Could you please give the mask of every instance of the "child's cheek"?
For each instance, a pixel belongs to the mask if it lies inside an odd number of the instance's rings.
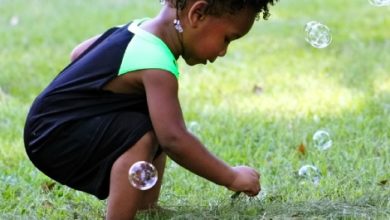
[[[217,42],[213,42],[209,41],[200,48],[201,53],[206,57],[208,58],[212,58],[218,55],[222,48]]]

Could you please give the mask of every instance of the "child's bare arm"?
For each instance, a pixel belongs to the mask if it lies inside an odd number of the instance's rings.
[[[250,195],[255,195],[260,191],[259,180],[259,174],[251,168],[245,167],[237,167],[233,168],[217,158],[206,149],[198,139],[188,132],[185,126],[178,97],[178,85],[177,81],[172,74],[159,70],[146,70],[143,75],[143,80],[147,96],[150,115],[157,138],[167,155],[180,165],[201,176],[209,180],[218,184],[223,185],[234,191],[243,191]]]
[[[97,35],[84,41],[75,47],[72,51],[70,57],[71,61],[74,61],[78,57],[90,46],[102,35]]]

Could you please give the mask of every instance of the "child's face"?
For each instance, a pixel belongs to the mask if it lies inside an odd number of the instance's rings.
[[[239,38],[248,33],[252,26],[256,17],[256,14],[252,9],[245,8],[233,15],[228,14],[220,17],[206,15],[203,20],[200,20],[197,26],[188,29],[183,33],[185,52],[182,56],[188,65],[205,64],[208,62],[214,62],[218,56],[225,56],[230,42]]]

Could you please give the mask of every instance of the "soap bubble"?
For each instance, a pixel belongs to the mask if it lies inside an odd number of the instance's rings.
[[[10,26],[14,26],[13,27],[18,25],[19,23],[19,17],[17,16],[12,16],[12,17],[9,22]]]
[[[369,0],[369,3],[374,6],[380,7],[382,6],[386,6],[390,5],[390,0]]]
[[[319,130],[313,134],[313,140],[315,147],[319,149],[320,150],[325,150],[329,149],[332,145],[333,142],[330,137],[329,133],[323,130]]]
[[[315,184],[316,185],[318,185],[320,180],[321,175],[320,172],[317,167],[316,167],[312,165],[304,165],[299,169],[298,174],[300,177],[305,179]]]
[[[138,189],[143,190],[147,190],[153,187],[156,183],[158,179],[158,173],[156,169],[152,164],[145,161],[140,161],[135,163],[130,167],[128,175],[129,180],[132,186]]]
[[[305,40],[309,43],[314,47],[319,48],[324,48],[328,46],[331,42],[332,41],[332,37],[330,31],[330,29],[326,26],[316,21],[310,21],[305,25],[305,29],[306,35]]]
[[[191,133],[195,134],[199,132],[200,131],[200,127],[199,123],[195,121],[191,121],[191,123],[190,121],[188,125],[188,129]]]

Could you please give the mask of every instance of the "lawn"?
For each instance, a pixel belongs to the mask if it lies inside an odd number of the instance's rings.
[[[234,200],[230,199],[232,192],[211,183],[187,171],[172,161],[168,162],[159,204],[173,212],[141,213],[138,219],[305,219],[309,218],[352,219],[390,219],[390,7],[374,7],[365,0],[344,1],[334,0],[282,0],[272,10],[269,21],[258,20],[248,35],[231,45],[227,55],[211,65],[190,67],[181,60],[180,97],[185,118],[188,124],[197,125],[192,129],[210,150],[231,165],[244,164],[258,168],[261,173],[262,192],[259,196],[249,199],[242,195]],[[54,0],[0,0],[0,219],[100,219],[104,216],[105,202],[63,186],[46,177],[33,166],[25,154],[22,137],[25,117],[33,100],[68,62],[70,52],[79,42],[108,28],[141,17],[152,17],[159,11],[159,1],[126,0]],[[305,41],[304,25],[313,19],[330,27],[333,40],[328,47],[321,49],[314,48]],[[314,146],[313,135],[320,130],[328,132],[333,144],[328,150],[319,150]],[[316,182],[298,175],[298,170],[305,165],[317,166],[320,176]]]

